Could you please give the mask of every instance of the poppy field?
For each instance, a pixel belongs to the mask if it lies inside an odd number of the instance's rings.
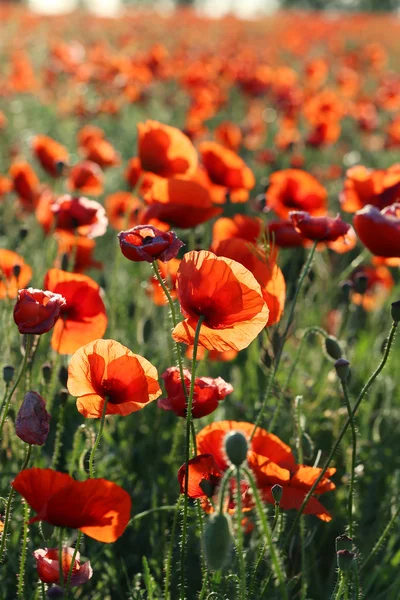
[[[183,8],[168,15],[134,10],[114,20],[81,13],[48,18],[2,3],[0,7],[0,359],[0,599],[208,600],[398,600],[400,596],[400,457],[400,406],[397,328],[400,318],[400,21],[395,16],[366,14],[330,15],[282,12],[250,23],[230,16],[215,22]]]

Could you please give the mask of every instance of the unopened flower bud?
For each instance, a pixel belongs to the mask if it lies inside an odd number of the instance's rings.
[[[214,513],[210,518],[205,529],[204,540],[204,550],[206,559],[208,566],[211,570],[218,570],[223,567],[227,559],[232,542],[230,519],[225,513]]]
[[[51,362],[47,362],[42,365],[42,373],[43,379],[46,384],[49,384],[51,380],[53,368]]]
[[[283,489],[281,485],[277,484],[276,484],[272,487],[271,491],[273,499],[276,504],[279,504],[282,498],[283,494]]]
[[[349,537],[346,535],[341,535],[336,538],[335,543],[336,552],[338,552],[342,550],[347,550],[351,551],[353,548],[353,539]]]
[[[212,497],[215,491],[215,487],[211,481],[207,479],[204,479],[200,481],[199,486],[204,493],[208,498]]]
[[[67,387],[68,375],[68,370],[63,364],[59,369],[58,374],[58,378],[61,385],[65,388]]]
[[[60,405],[65,405],[67,402],[69,394],[68,390],[65,388],[61,388],[58,394],[58,396]]]
[[[338,568],[342,571],[347,572],[353,569],[355,565],[355,554],[348,550],[339,550],[337,553],[337,560]]]
[[[49,422],[51,417],[46,411],[44,399],[36,392],[30,390],[25,396],[16,418],[15,427],[16,434],[20,439],[29,444],[39,445],[43,445],[47,438],[50,429]]]
[[[19,264],[15,264],[13,267],[13,274],[17,280],[19,278],[21,271],[21,265]]]
[[[61,262],[60,264],[61,270],[66,271],[68,271],[69,263],[69,259],[70,257],[68,253],[66,252],[62,254],[61,258]]]
[[[398,323],[400,320],[400,300],[397,301],[392,303],[391,306],[391,315],[394,322]]]
[[[7,365],[3,367],[3,379],[5,383],[10,383],[13,379],[15,370],[13,366],[11,365]]]
[[[361,272],[354,277],[354,289],[357,293],[362,294],[363,294],[367,291],[368,285],[368,275],[367,275],[363,272]]]
[[[345,359],[341,358],[336,361],[334,367],[335,365],[336,372],[340,380],[344,382],[347,382],[349,375],[350,371],[349,367],[350,363]]]
[[[349,300],[351,291],[354,287],[352,282],[349,280],[345,280],[345,281],[341,283],[341,286],[343,301],[347,303]]]
[[[63,161],[60,160],[55,163],[55,164],[58,176],[63,174],[66,167],[66,163]]]
[[[29,232],[27,227],[21,227],[19,231],[19,239],[22,241],[27,237],[28,233]]]
[[[333,336],[329,336],[325,338],[325,349],[328,356],[333,359],[336,360],[340,359],[342,356],[342,350],[340,345],[337,339]]]
[[[238,467],[246,460],[248,448],[248,443],[246,437],[240,432],[236,431],[232,431],[226,435],[224,442],[225,451],[228,458],[230,462],[234,465]]]

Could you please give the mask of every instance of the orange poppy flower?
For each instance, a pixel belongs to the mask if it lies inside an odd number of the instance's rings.
[[[133,189],[135,188],[139,180],[142,173],[142,169],[141,164],[139,157],[134,157],[129,160],[125,173],[125,178],[130,188]]]
[[[18,290],[27,286],[32,276],[32,270],[30,266],[26,264],[21,256],[12,251],[4,249],[0,249],[0,299],[7,298],[16,298],[18,294]]]
[[[36,135],[32,142],[32,147],[35,155],[41,164],[44,170],[53,177],[57,177],[61,174],[62,168],[60,170],[60,164],[66,164],[68,160],[68,152],[65,147],[48,136],[42,135]]]
[[[5,195],[9,193],[13,188],[13,181],[9,179],[6,177],[0,175],[0,199]]]
[[[311,132],[309,134],[306,139],[306,144],[310,146],[318,148],[322,146],[327,146],[335,143],[339,139],[341,131],[341,126],[337,121],[327,120],[323,120],[315,125]]]
[[[197,360],[201,360],[205,358],[211,361],[220,362],[228,362],[233,360],[237,357],[238,351],[234,350],[230,350],[222,352],[214,350],[207,351],[204,347],[198,347],[197,352]],[[194,347],[192,345],[187,348],[185,355],[190,361],[193,357],[193,351]]]
[[[99,195],[103,193],[104,178],[102,170],[97,163],[86,160],[76,164],[76,165],[70,169],[67,185],[70,190],[74,191],[79,190],[82,194]]]
[[[145,194],[145,201],[149,205],[145,210],[142,216],[142,221],[147,223],[149,219],[155,219],[167,223],[171,226],[185,229],[194,227],[205,222],[222,213],[222,209],[214,205],[209,190],[204,186],[195,180],[178,177],[165,179],[161,178],[154,181],[152,186]]]
[[[86,159],[95,163],[102,168],[113,167],[111,166],[119,165],[121,161],[120,156],[111,143],[104,139],[96,139],[87,143],[83,150]]]
[[[138,152],[141,165],[143,170],[152,172],[163,177],[172,177],[176,175],[189,175],[194,174],[197,168],[198,160],[196,151],[189,138],[177,128],[162,124],[156,121],[145,121],[147,122],[138,124]]]
[[[204,499],[213,497],[215,495],[223,477],[223,473],[218,467],[212,454],[200,454],[188,461],[188,474],[189,478],[188,485],[188,497],[195,499],[199,498]],[[181,494],[185,493],[186,477],[186,465],[182,465],[178,472],[178,479],[180,486],[180,490]]]
[[[212,182],[233,190],[238,189],[251,190],[255,184],[255,179],[251,170],[237,154],[215,142],[202,142],[199,147],[203,163]]]
[[[66,305],[61,310],[61,316],[54,328],[51,342],[52,348],[61,354],[71,354],[84,345],[103,336],[107,326],[106,310],[100,294],[100,289],[97,283],[87,275],[72,273],[53,268],[47,272],[44,282],[44,289],[60,294],[66,299]]]
[[[213,244],[226,239],[234,238],[238,238],[255,243],[261,235],[263,227],[262,220],[258,217],[252,217],[238,213],[231,218],[226,217],[222,217],[216,220],[213,226],[212,233],[212,240]]]
[[[201,418],[210,414],[218,408],[218,403],[222,400],[229,394],[233,392],[233,387],[220,377],[214,379],[210,377],[196,377],[194,385],[192,416],[194,419]],[[167,397],[158,400],[158,407],[168,411],[173,411],[178,416],[186,418],[186,397],[183,391],[179,368],[177,367],[170,367],[161,376],[164,381]],[[188,393],[191,383],[191,374],[188,369],[183,369],[185,387]]]
[[[85,481],[77,481],[68,475],[51,469],[31,468],[20,472],[12,483],[12,487],[23,496],[32,509],[38,514],[30,519],[29,523],[45,521],[54,526],[78,529],[87,536],[101,542],[110,543],[118,539],[124,532],[130,518],[131,506],[131,499],[128,493],[119,486],[112,482],[104,479],[89,479]]]
[[[285,169],[287,170],[277,171],[270,176],[270,184],[265,195],[267,208],[274,211],[277,215],[283,219],[287,219],[291,210],[303,210],[308,212],[313,216],[325,215],[327,208],[327,193],[324,187],[311,175],[304,171],[296,169]]]
[[[400,200],[400,164],[396,164],[387,169],[368,169],[362,165],[354,166],[347,171],[343,190],[340,195],[341,206],[344,211],[352,213],[358,211],[368,204],[374,206],[380,210],[399,200]]]
[[[93,125],[88,124],[83,127],[79,130],[77,138],[78,138],[78,145],[81,147],[86,147],[91,143],[97,141],[105,139],[105,133],[100,127]]]
[[[162,278],[166,281],[171,297],[176,299],[176,281],[177,273],[181,260],[179,259],[173,258],[165,263],[157,260],[157,265]],[[168,304],[168,303],[163,290],[155,275],[149,279],[148,295],[151,295],[153,302],[158,306],[163,306]]]
[[[30,164],[24,161],[20,161],[13,164],[10,169],[10,175],[12,179],[14,189],[17,193],[23,207],[27,210],[33,210],[37,204],[39,193],[39,180]]]
[[[358,293],[353,287],[351,294],[351,300],[355,305],[360,305],[367,311],[371,311],[381,307],[389,295],[394,285],[394,280],[388,268],[382,265],[376,266],[369,265],[358,267],[351,275],[349,280],[354,284],[361,275],[366,279],[366,291],[362,294]]]
[[[57,242],[58,248],[57,258],[54,265],[58,268],[61,268],[62,260],[65,255],[68,257],[68,261],[73,258],[73,264],[71,265],[71,272],[80,273],[90,268],[101,269],[104,264],[96,260],[92,257],[96,245],[95,240],[89,238],[76,235],[71,232],[61,230],[56,232],[54,236]]]
[[[213,245],[212,249],[217,256],[223,256],[234,260],[240,263],[253,274],[260,286],[264,300],[269,308],[269,318],[266,326],[270,326],[276,323],[281,319],[284,308],[286,296],[286,286],[284,277],[281,269],[277,266],[273,254],[267,257],[261,249],[254,245],[242,239],[230,238]]]
[[[185,255],[178,270],[177,277],[177,294],[185,320],[177,325],[172,334],[175,341],[192,345],[198,320],[201,315],[205,317],[199,334],[199,345],[211,350],[225,351],[230,349],[239,350],[247,347],[266,325],[269,315],[269,310],[263,299],[261,289],[255,278],[245,267],[234,261],[206,251],[192,251]]]
[[[139,224],[139,219],[144,207],[143,202],[138,198],[134,196],[129,192],[123,191],[119,191],[106,196],[105,203],[106,213],[111,226],[118,232],[127,228],[132,228]]]
[[[233,152],[237,152],[241,144],[242,138],[242,133],[240,127],[234,123],[229,121],[224,121],[214,129],[214,134],[217,141],[219,143]]]
[[[55,218],[55,224],[56,230],[72,231],[79,235],[83,235],[92,238],[101,236],[105,233],[108,223],[104,207],[96,201],[88,199],[82,196],[71,196],[67,194],[61,196],[51,204],[50,208]]]
[[[374,254],[381,257],[396,258],[400,258],[400,203],[394,203],[380,211],[375,207],[371,205],[366,206],[355,214],[353,220],[354,228],[362,243]]]
[[[80,348],[73,355],[69,364],[67,385],[69,393],[77,398],[77,410],[87,418],[100,418],[104,407],[104,401],[108,400],[106,414],[118,414],[125,416],[141,409],[160,396],[161,390],[158,384],[158,376],[156,368],[144,358],[131,352],[128,348],[113,340],[104,340],[98,339]]]

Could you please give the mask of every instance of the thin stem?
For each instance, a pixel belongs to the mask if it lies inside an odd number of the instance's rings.
[[[170,591],[171,569],[173,553],[174,542],[177,524],[180,511],[180,507],[182,499],[182,495],[179,495],[175,508],[170,540],[169,542],[167,554],[165,564],[165,575],[164,592],[164,596],[165,600],[170,600]]]
[[[287,591],[281,566],[278,551],[275,547],[272,537],[272,533],[261,502],[256,484],[252,475],[249,469],[243,468],[252,489],[254,499],[256,503],[257,511],[261,522],[262,528],[268,544],[272,565],[278,581],[281,593],[281,597],[285,600],[289,600],[288,592]]]
[[[275,358],[275,365],[269,376],[267,385],[262,402],[260,410],[257,416],[255,424],[250,437],[250,441],[252,440],[257,428],[261,423],[271,389],[277,373],[282,355],[284,346],[291,326],[293,322],[294,318],[295,309],[300,290],[307,275],[310,269],[315,252],[317,242],[314,242],[309,254],[308,258],[301,271],[291,305],[285,329],[281,338],[280,346]]]
[[[237,527],[237,549],[239,564],[239,584],[240,600],[246,600],[246,572],[245,561],[243,551],[243,541],[242,518],[242,509],[241,486],[241,474],[240,467],[236,466],[236,505]]]
[[[58,562],[59,564],[59,583],[61,588],[65,587],[64,586],[64,582],[63,561],[63,541],[64,529],[60,527],[59,542]]]
[[[219,508],[219,512],[221,515],[224,511],[224,506],[225,490],[234,469],[233,465],[225,472],[220,486],[219,501],[218,506]]]
[[[305,548],[305,528],[304,515],[300,519],[300,534],[301,556],[301,594],[300,596],[301,600],[305,600],[307,593],[307,566]],[[303,464],[303,456],[302,439],[303,433],[301,423],[301,418],[300,405],[302,398],[300,395],[295,398],[295,404],[294,415],[296,430],[296,446],[299,464]]]
[[[289,532],[284,541],[284,547],[286,547],[290,540],[294,532],[300,517],[304,510],[311,496],[329,468],[330,463],[340,444],[350,424],[350,418],[348,418],[341,431],[335,443],[332,448],[321,472],[305,497],[302,504],[299,509]],[[384,353],[380,363],[377,368],[370,377],[362,389],[358,397],[351,414],[353,419],[361,403],[367,392],[377,377],[384,367],[388,359],[393,342],[398,323],[397,322],[393,322],[387,341]]]
[[[195,379],[197,359],[197,351],[201,327],[205,317],[201,315],[198,321],[194,337],[193,352],[191,375],[191,381],[186,410],[186,428],[185,451],[185,483],[184,498],[183,517],[182,530],[181,553],[180,561],[181,563],[181,587],[180,594],[181,600],[184,600],[185,594],[185,559],[187,535],[188,498],[189,472],[188,464],[190,459],[190,437],[191,431],[192,409],[194,390]],[[184,380],[182,377],[182,382],[184,385]]]
[[[94,460],[96,451],[100,442],[104,426],[107,407],[108,402],[108,398],[105,398],[101,418],[99,430],[94,444],[90,454],[89,461],[89,478],[94,478]]]
[[[360,569],[361,571],[368,565],[371,560],[377,553],[383,544],[386,538],[390,532],[396,521],[400,513],[400,502],[397,508],[392,517],[386,526],[384,530],[373,547],[370,552],[361,565]]]
[[[21,366],[20,370],[14,383],[4,402],[4,406],[2,418],[0,424],[0,436],[1,436],[3,428],[8,412],[11,400],[13,395],[16,390],[21,379],[24,374],[26,369],[31,348],[33,341],[33,336],[28,334],[26,337],[26,341],[25,352]]]
[[[355,473],[357,453],[357,435],[350,402],[347,383],[341,379],[341,383],[349,418],[352,435],[352,456],[351,465],[350,484],[348,502],[349,537],[352,538],[354,526],[353,521],[353,511],[354,491]]]
[[[3,554],[4,554],[7,536],[8,531],[8,527],[11,513],[11,508],[15,492],[14,487],[11,487],[8,498],[6,506],[5,519],[4,517],[3,530],[1,539],[0,550],[0,562],[2,562],[4,558]],[[20,472],[24,470],[28,465],[31,454],[32,445],[28,445],[26,453],[24,462],[20,471]]]
[[[25,575],[26,557],[26,553],[28,533],[28,525],[30,510],[28,503],[24,500],[23,529],[22,545],[21,549],[20,566],[18,580],[18,588],[17,592],[18,594],[18,598],[23,600],[23,594]]]
[[[78,534],[72,558],[67,577],[66,587],[65,591],[65,595],[66,599],[68,599],[71,580],[73,569],[77,554],[78,554],[81,541],[83,534],[80,530]]]
[[[334,600],[340,600],[344,591],[346,581],[344,576],[342,573],[340,576],[340,581],[338,589],[336,594]]]

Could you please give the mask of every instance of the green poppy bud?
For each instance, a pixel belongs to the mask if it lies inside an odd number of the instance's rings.
[[[279,504],[282,498],[283,494],[283,489],[281,485],[277,484],[276,484],[272,487],[271,491],[273,498],[276,504]]]
[[[234,465],[238,467],[246,460],[248,448],[248,443],[246,437],[240,432],[236,431],[232,431],[226,435],[224,442],[225,450],[227,456],[230,462]]]
[[[347,572],[353,569],[355,565],[355,554],[348,550],[339,550],[337,553],[337,561],[338,567],[342,572]]]
[[[398,322],[400,321],[400,300],[397,301],[392,303],[391,306],[391,314],[393,321],[397,323]]]
[[[325,338],[325,350],[328,356],[333,359],[336,360],[340,359],[342,356],[342,350],[340,345],[337,339],[333,336],[330,336]]]
[[[350,364],[346,359],[341,358],[335,362],[335,368],[338,376],[341,381],[346,382],[347,382],[349,376],[350,370],[349,368]]]
[[[218,570],[222,568],[227,560],[232,541],[230,518],[223,513],[214,513],[207,524],[204,536],[204,550],[206,559],[208,566],[211,570]]]

